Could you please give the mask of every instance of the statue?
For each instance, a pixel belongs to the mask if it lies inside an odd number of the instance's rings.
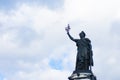
[[[92,59],[93,54],[92,50],[91,41],[87,38],[85,38],[86,34],[85,35],[84,31],[81,31],[79,35],[80,37],[80,39],[75,39],[70,35],[69,30],[70,32],[70,27],[68,23],[68,27],[65,28],[65,29],[67,33],[67,34],[71,40],[75,42],[77,47],[77,52],[76,63],[75,72],[74,70],[73,74],[78,74],[82,72],[87,72],[91,71],[91,66],[93,66],[93,57]]]

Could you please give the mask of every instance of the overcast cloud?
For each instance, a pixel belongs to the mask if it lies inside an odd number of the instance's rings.
[[[120,79],[119,75],[120,69],[119,58],[120,60],[120,36],[119,38],[120,32],[120,1],[118,0],[33,0],[20,0],[22,1],[14,0],[1,0],[0,3],[0,80],[66,80],[71,74],[74,69],[75,65],[76,49],[75,43],[70,40],[66,34],[64,29],[67,25],[69,23],[71,27],[71,32],[70,30],[71,35],[75,38],[79,38],[78,33],[83,30],[85,31],[88,38],[92,41],[94,56],[94,62],[95,64],[93,68],[93,73],[97,76],[98,80],[118,80]]]

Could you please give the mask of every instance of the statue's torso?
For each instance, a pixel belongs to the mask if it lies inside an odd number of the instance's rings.
[[[89,39],[85,38],[83,39],[77,39],[76,42],[77,50],[78,52],[77,57],[79,58],[83,57],[87,59],[88,59],[88,52],[90,49],[89,50],[90,46],[89,47],[90,42]]]

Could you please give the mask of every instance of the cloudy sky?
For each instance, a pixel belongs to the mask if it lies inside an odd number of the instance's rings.
[[[120,36],[119,38],[120,32],[120,0],[0,0],[0,80],[67,80],[68,76],[70,76],[75,66],[76,48],[75,43],[70,40],[66,34],[64,29],[69,23],[71,27],[70,34],[75,38],[79,38],[78,34],[82,30],[86,32],[87,36],[92,42],[93,49],[94,55],[94,62],[93,73],[97,76],[98,80],[119,80],[120,68],[120,61],[119,63],[120,55]]]

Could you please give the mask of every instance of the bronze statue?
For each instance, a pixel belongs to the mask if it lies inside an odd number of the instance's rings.
[[[94,75],[92,71],[91,66],[93,66],[93,54],[92,49],[91,42],[88,38],[84,37],[87,35],[83,32],[85,31],[81,31],[79,35],[80,37],[80,39],[75,39],[71,36],[69,32],[70,30],[70,26],[68,25],[69,26],[64,29],[66,30],[68,35],[71,40],[75,42],[77,47],[77,51],[76,64],[75,71],[73,71],[73,74],[69,77],[67,78],[70,80],[79,80],[84,79],[97,80],[96,76]]]
[[[70,30],[70,26],[68,25],[69,26],[64,29],[66,30],[68,35],[70,39],[76,43],[77,49],[77,50],[76,65],[74,73],[77,73],[81,71],[86,71],[91,70],[91,66],[93,66],[93,60],[92,55],[93,57],[91,42],[88,38],[85,38],[86,34],[85,35],[84,31],[81,31],[80,35],[79,33],[80,39],[75,39],[71,36],[69,32]]]

